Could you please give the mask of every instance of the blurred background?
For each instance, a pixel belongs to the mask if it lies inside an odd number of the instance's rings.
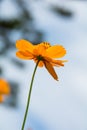
[[[68,60],[64,67],[59,68],[55,68],[56,71],[59,77],[59,82],[55,81],[48,73],[45,69],[38,68],[35,79],[33,87],[30,105],[29,114],[27,118],[25,129],[26,130],[30,128],[33,130],[87,130],[87,62],[86,58],[87,54],[87,1],[78,1],[56,0],[0,0],[0,78],[6,79],[9,83],[11,87],[11,93],[9,97],[7,97],[4,103],[0,105],[0,130],[20,130],[22,123],[26,106],[27,99],[31,77],[35,65],[33,61],[24,61],[19,59],[14,55],[17,50],[15,47],[16,40],[23,39],[30,40],[33,44],[37,44],[43,41],[51,42],[51,45],[60,44],[64,46],[67,51],[67,55],[63,58]]]

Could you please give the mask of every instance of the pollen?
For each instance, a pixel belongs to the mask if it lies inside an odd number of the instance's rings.
[[[49,49],[47,48],[51,47],[50,43],[46,42],[42,42],[41,45],[42,45],[46,48],[44,49]]]

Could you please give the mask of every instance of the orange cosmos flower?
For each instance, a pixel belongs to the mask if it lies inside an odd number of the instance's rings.
[[[56,58],[60,58],[64,56],[66,53],[66,51],[63,46],[59,45],[57,45],[51,46],[50,43],[46,42],[43,42],[37,45],[34,45],[30,42],[23,39],[19,40],[17,40],[16,45],[17,50],[18,48],[18,52],[16,52],[16,56],[22,59],[27,60],[32,60],[32,59],[37,63],[38,60],[39,62],[38,66],[41,67],[45,66],[45,67],[51,75],[55,80],[58,80],[58,77],[53,67],[55,66],[60,67],[60,66],[64,66],[64,62],[66,62],[66,60],[56,60]]]
[[[9,95],[10,93],[10,87],[8,83],[3,79],[0,79],[0,102],[3,102],[4,100],[3,94],[4,95]]]

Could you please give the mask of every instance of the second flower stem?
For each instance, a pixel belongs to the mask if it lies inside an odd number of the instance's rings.
[[[30,101],[31,93],[34,79],[35,74],[39,61],[39,59],[35,67],[32,77],[29,91],[27,103],[26,109],[23,121],[21,130],[24,130],[26,120],[28,112]]]

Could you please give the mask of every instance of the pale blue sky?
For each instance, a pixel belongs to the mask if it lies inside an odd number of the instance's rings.
[[[87,62],[86,58],[87,54],[87,16],[86,14],[87,10],[87,6],[86,2],[84,2],[68,1],[63,3],[61,2],[51,2],[49,3],[49,0],[47,0],[48,3],[46,3],[38,1],[34,3],[33,1],[31,5],[32,13],[35,19],[36,28],[41,29],[44,33],[44,41],[48,41],[49,42],[53,45],[59,43],[57,44],[62,44],[66,49],[67,50],[67,54],[64,58],[64,59],[68,59],[69,63],[68,61],[63,68],[56,68],[56,71],[59,76],[59,80],[58,82],[53,79],[44,68],[42,69],[38,68],[36,75],[32,93],[30,106],[30,110],[32,114],[35,119],[41,120],[40,123],[43,124],[42,127],[44,126],[43,130],[86,130],[87,128],[87,73]],[[8,126],[8,130],[19,130],[22,120],[23,114],[24,114],[27,97],[31,76],[35,65],[32,61],[23,61],[27,64],[25,70],[21,71],[21,72],[14,67],[11,66],[7,58],[4,62],[2,58],[1,60],[3,65],[6,63],[9,69],[5,71],[10,73],[8,76],[9,79],[13,78],[12,76],[14,75],[14,79],[18,81],[20,83],[21,81],[21,93],[19,94],[20,110],[10,110],[7,111],[6,108],[1,108],[2,112],[0,110],[0,117],[1,122],[5,122],[3,115],[3,113],[8,113],[9,115],[9,121],[7,117],[6,119],[8,120],[7,123],[8,125],[11,121],[12,127]],[[51,5],[54,4],[58,5],[58,3],[63,6],[69,8],[74,14],[73,18],[69,19],[64,19],[51,12],[49,8],[51,3]],[[33,120],[31,123],[31,128],[35,127],[35,123]],[[33,130],[41,130],[37,124],[37,128]],[[4,127],[0,130],[6,130],[6,126],[1,126]],[[28,121],[27,119],[27,123],[26,127],[28,127]],[[17,117],[18,121],[19,122],[15,122]],[[15,56],[15,50],[13,55]],[[35,113],[35,118],[34,116]]]

